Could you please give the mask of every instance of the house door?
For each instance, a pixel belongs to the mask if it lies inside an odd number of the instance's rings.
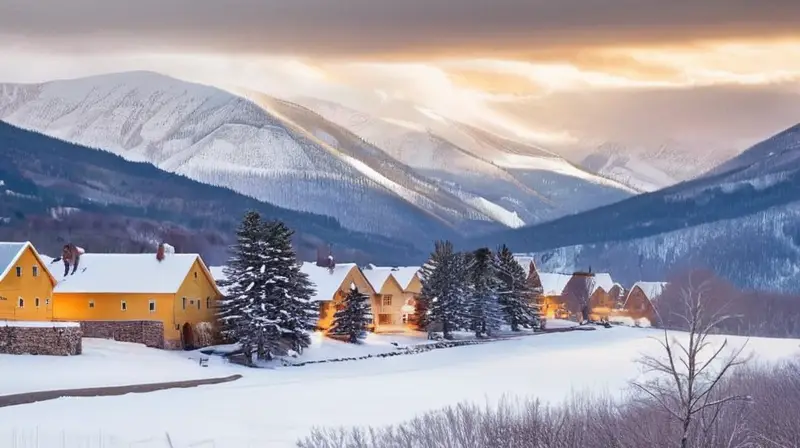
[[[182,338],[183,346],[184,350],[194,350],[194,338],[193,331],[192,327],[190,323],[184,323],[182,327]]]

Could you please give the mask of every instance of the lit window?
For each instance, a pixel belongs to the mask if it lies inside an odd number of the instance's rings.
[[[38,266],[33,266],[32,269],[32,273],[33,277],[37,277],[38,275]]]
[[[16,268],[16,275],[17,277],[21,277],[22,273],[22,268],[18,266]]]
[[[382,300],[383,307],[384,306],[391,306],[392,304],[392,295],[383,295]]]
[[[151,313],[156,311],[156,304],[155,300],[149,300],[148,306],[149,310]]]
[[[121,309],[122,311],[126,311],[127,309],[127,304],[125,300],[121,301]]]
[[[88,301],[88,306],[90,309],[95,307],[95,304],[93,300],[89,300],[91,301]]]
[[[18,306],[19,308],[23,308],[24,306],[24,299],[21,297],[19,297],[18,300]]]

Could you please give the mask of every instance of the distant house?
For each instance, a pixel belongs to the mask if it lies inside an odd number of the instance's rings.
[[[592,279],[593,290],[589,302],[590,314],[590,320],[599,320],[608,319],[611,313],[616,307],[622,296],[624,289],[620,284],[614,282],[610,274],[606,273],[594,273]]]
[[[331,328],[337,307],[341,305],[344,298],[349,292],[351,285],[355,285],[360,292],[372,298],[376,293],[372,285],[355,263],[335,264],[331,258],[328,265],[324,259],[316,262],[304,262],[301,267],[301,271],[307,274],[316,291],[313,299],[319,303],[320,314],[318,328],[324,331]]]
[[[53,289],[56,284],[56,280],[47,268],[45,261],[30,242],[0,242],[0,320],[51,321],[53,317]]]
[[[652,323],[656,323],[658,320],[657,310],[655,306],[656,301],[663,293],[668,284],[665,282],[638,282],[630,289],[623,306],[624,313],[628,316],[634,319],[639,319],[643,318],[647,319]]]
[[[421,290],[421,283],[417,274],[419,267],[404,267],[400,268],[378,267],[370,265],[362,271],[376,293],[373,297],[373,313],[375,320],[375,332],[405,331],[410,327],[414,317],[416,300]]]
[[[74,275],[69,275],[58,282],[53,293],[53,320],[84,321],[84,335],[90,337],[108,337],[170,348],[195,347],[198,343],[195,336],[195,326],[203,321],[213,325],[215,318],[215,304],[222,296],[210,272],[198,254],[168,253],[160,261],[156,254],[102,254],[86,253],[81,258],[79,267]],[[144,333],[135,336],[129,333]],[[163,334],[152,334],[159,331]]]

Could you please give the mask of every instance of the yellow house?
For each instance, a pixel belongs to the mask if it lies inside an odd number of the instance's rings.
[[[409,329],[415,313],[415,301],[421,289],[421,283],[417,275],[418,268],[391,268],[370,266],[362,271],[371,284],[376,293],[373,297],[372,304],[376,332],[403,332]]]
[[[49,321],[53,319],[53,307],[52,296],[56,280],[47,268],[42,258],[31,243],[0,242],[0,320]]]
[[[171,348],[196,345],[195,332],[197,323],[206,322],[213,325],[215,320],[215,303],[222,297],[211,274],[198,254],[169,253],[160,262],[154,254],[96,254],[88,253],[81,256],[79,268],[74,275],[69,275],[60,280],[53,291],[53,319],[88,322],[106,322],[110,325],[133,321],[157,321],[163,323],[163,333],[164,346]]]
[[[318,327],[322,330],[327,330],[331,328],[336,310],[350,290],[351,285],[355,285],[360,292],[370,297],[375,296],[375,290],[356,264],[351,263],[337,264],[330,268],[319,263],[304,262],[301,267],[301,271],[307,274],[316,291],[314,298],[320,305],[320,314]]]

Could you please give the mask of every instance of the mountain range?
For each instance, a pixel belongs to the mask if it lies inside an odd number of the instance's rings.
[[[356,232],[342,228],[334,218],[279,208],[224,188],[204,184],[180,175],[161,170],[149,163],[133,162],[111,153],[84,147],[25,130],[0,122],[0,240],[33,241],[43,253],[57,254],[65,242],[75,242],[89,251],[153,252],[160,241],[168,241],[180,251],[201,253],[211,264],[224,264],[227,260],[229,246],[235,242],[234,231],[245,210],[258,210],[265,218],[283,220],[296,231],[294,242],[299,255],[304,259],[314,259],[319,246],[332,245],[337,256],[365,263],[404,264],[416,262],[426,255],[412,245],[376,235]]]
[[[675,269],[708,266],[741,287],[800,292],[800,124],[731,157],[729,149],[693,154],[678,144],[634,151],[609,142],[573,163],[548,149],[458,122],[417,105],[399,102],[368,113],[316,98],[278,98],[237,88],[220,89],[181,81],[151,72],[132,72],[37,84],[0,84],[0,120],[13,124],[0,127],[0,180],[5,199],[0,206],[0,236],[18,238],[36,235],[54,247],[77,235],[104,246],[98,235],[106,233],[120,251],[146,247],[167,236],[222,260],[240,214],[250,208],[284,220],[298,231],[297,245],[307,259],[320,245],[332,243],[338,255],[355,260],[392,264],[421,263],[435,239],[450,239],[465,248],[503,244],[535,256],[543,269],[564,272],[588,268],[610,272],[620,281],[663,280]]]
[[[331,216],[348,229],[394,238],[427,247],[431,236],[446,237],[470,236],[505,228],[537,223],[629,197],[637,192],[622,184],[592,174],[555,155],[451,122],[437,124],[436,132],[376,119],[367,134],[341,125],[320,110],[255,93],[251,100],[213,87],[189,83],[150,72],[132,72],[36,84],[0,84],[0,119],[19,127],[78,144],[109,151],[132,161],[145,162],[204,183],[224,187],[283,208]],[[370,137],[394,131],[383,140]]]
[[[800,149],[800,124],[758,144],[699,178],[592,210],[536,226],[501,232],[469,241],[467,245],[495,244],[500,240],[519,250],[534,254],[544,269],[568,271],[587,268],[614,273],[616,278],[629,284],[637,280],[664,280],[672,271],[695,267],[710,268],[744,288],[790,292],[800,292]]]

